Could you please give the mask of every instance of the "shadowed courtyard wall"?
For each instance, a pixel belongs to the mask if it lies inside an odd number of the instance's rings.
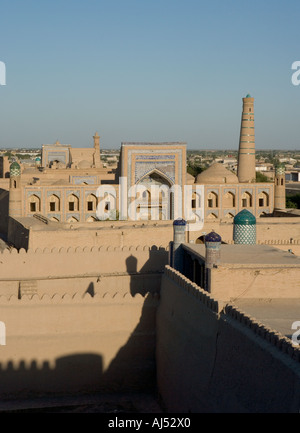
[[[0,394],[2,398],[12,396],[19,398],[38,395],[92,392],[92,391],[121,392],[139,391],[150,392],[155,388],[155,319],[158,296],[149,294],[145,298],[138,294],[133,297],[129,291],[125,294],[112,292],[101,295],[64,295],[24,297],[20,300],[13,296],[9,298],[0,296],[0,318],[6,327],[6,345],[0,347]]]
[[[156,314],[162,274],[168,258],[168,251],[156,247],[90,248],[27,250],[6,249],[0,254],[0,267],[1,273],[0,320],[6,326],[6,346],[0,346],[0,396],[11,395],[25,396],[41,393],[79,393],[91,391],[127,392],[134,391],[152,391],[156,386],[155,366]]]
[[[157,315],[157,344],[156,351],[158,390],[168,412],[252,412],[299,412],[300,402],[300,351],[290,340],[240,311],[235,307],[212,298],[204,291],[181,274],[168,266],[162,280],[161,297]]]
[[[164,248],[138,246],[132,247],[115,248],[111,247],[60,248],[28,250],[7,249],[0,253],[0,271],[1,275],[0,284],[1,294],[21,296],[25,294],[71,294],[79,293],[83,294],[87,291],[103,294],[107,291],[126,293],[130,288],[131,293],[140,293],[144,295],[149,291],[158,291],[160,286],[160,279],[168,259],[168,251]]]

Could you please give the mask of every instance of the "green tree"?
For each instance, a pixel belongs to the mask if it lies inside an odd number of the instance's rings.
[[[271,182],[270,178],[269,178],[261,172],[257,171],[256,174],[256,182],[262,183],[263,182]]]
[[[193,165],[189,164],[187,167],[187,172],[193,176],[194,177],[195,177],[205,169],[203,166],[197,165]]]
[[[286,208],[295,209],[300,209],[300,195],[298,192],[297,194],[291,195],[287,197],[286,198]]]

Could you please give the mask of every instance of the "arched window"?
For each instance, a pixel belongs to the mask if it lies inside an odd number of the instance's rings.
[[[34,194],[29,197],[29,212],[31,213],[40,212],[41,210],[40,202],[40,198],[36,195]]]
[[[95,195],[93,194],[89,194],[86,201],[87,211],[90,212],[95,212],[97,207],[97,199]]]
[[[92,216],[91,216],[87,218],[86,222],[94,222],[97,220]]]
[[[69,194],[67,201],[68,199],[68,210],[71,212],[75,212],[79,211],[79,200],[77,196],[73,194],[71,194],[70,196]]]
[[[242,207],[245,208],[252,207],[252,195],[250,193],[246,192],[245,191],[242,195]]]
[[[58,196],[54,194],[49,197],[49,203],[48,201],[49,207],[49,212],[59,212],[60,210],[60,200]]]
[[[265,207],[269,206],[269,195],[265,192],[261,192],[258,196],[258,203],[259,207]]]
[[[207,207],[210,208],[214,208],[218,207],[218,195],[216,193],[212,192],[209,192],[207,198]]]
[[[71,217],[66,221],[69,223],[78,222],[78,220],[74,217],[73,216]]]
[[[215,213],[211,213],[206,217],[211,220],[212,219],[217,219],[218,218],[216,214]]]
[[[235,207],[235,196],[232,192],[228,192],[224,195],[223,200],[223,208],[231,208]]]

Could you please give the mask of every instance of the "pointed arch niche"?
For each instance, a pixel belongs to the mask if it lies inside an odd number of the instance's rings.
[[[137,192],[137,215],[138,219],[155,220],[168,220],[173,219],[174,211],[174,192],[172,189],[173,184],[168,177],[158,170],[155,169],[148,173],[139,180],[136,185],[144,187],[141,192]]]

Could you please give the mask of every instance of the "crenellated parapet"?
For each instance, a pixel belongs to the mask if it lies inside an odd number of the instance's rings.
[[[194,283],[182,274],[174,269],[167,265],[165,268],[165,275],[172,280],[189,294],[194,297],[198,301],[199,301],[208,308],[214,312],[219,313],[222,309],[222,303],[220,303],[216,300],[212,298],[209,294],[195,283]]]
[[[262,245],[300,245],[300,239],[271,239],[259,240],[258,238],[257,243],[257,244]],[[223,242],[226,244],[233,245],[234,243],[234,241],[233,240],[229,240],[223,239]]]
[[[25,255],[36,254],[63,253],[61,254],[70,253],[86,253],[109,252],[115,252],[154,251],[168,251],[168,246],[159,246],[139,245],[118,247],[110,246],[88,246],[80,247],[82,246],[74,247],[59,247],[61,248],[54,247],[50,249],[46,247],[44,248],[29,249],[27,250],[23,248],[18,249],[14,248],[7,248],[1,251],[0,250],[0,255]]]
[[[284,354],[286,354],[295,361],[300,362],[300,347],[293,345],[293,341],[276,330],[269,327],[255,318],[236,307],[233,303],[227,303],[225,304],[211,296],[196,284],[192,282],[186,277],[179,272],[169,266],[166,266],[165,271],[165,275],[184,291],[195,297],[195,300],[199,301],[209,309],[219,314],[220,319],[225,316],[231,318],[235,322],[247,328],[255,335],[267,342]]]
[[[99,303],[104,304],[112,303],[110,302],[125,304],[130,303],[130,304],[134,303],[138,304],[142,303],[146,300],[142,295],[138,293],[133,296],[129,291],[124,293],[112,290],[101,293],[90,294],[89,292],[83,293],[68,294],[70,293],[56,293],[52,295],[46,294],[23,295],[20,299],[17,295],[0,295],[0,306],[17,306],[29,304],[31,305],[35,304],[40,305],[56,305],[60,304],[64,305],[71,304],[95,304]],[[159,298],[159,293],[148,293],[147,297],[149,301],[151,300],[156,302]]]
[[[231,318],[242,325],[247,327],[250,330],[256,335],[260,337],[282,352],[282,353],[286,354],[295,361],[300,362],[300,347],[293,345],[292,340],[287,337],[283,335],[279,332],[267,326],[250,315],[242,311],[234,305],[227,304],[224,308],[224,313]]]

